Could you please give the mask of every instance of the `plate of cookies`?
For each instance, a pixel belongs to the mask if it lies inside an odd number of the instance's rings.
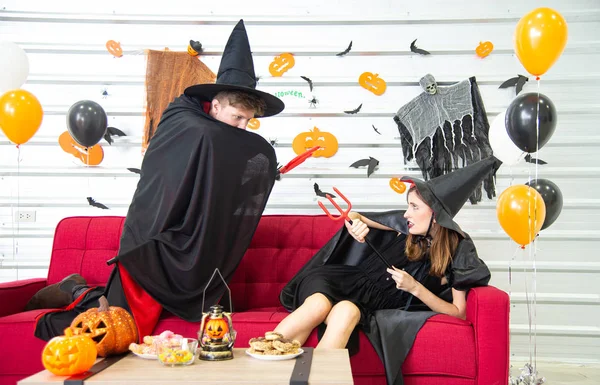
[[[250,356],[257,359],[271,361],[289,360],[299,356],[304,352],[301,348],[301,344],[297,341],[284,338],[284,336],[279,333],[272,331],[267,331],[264,336],[250,339],[249,342],[250,348],[245,352]]]

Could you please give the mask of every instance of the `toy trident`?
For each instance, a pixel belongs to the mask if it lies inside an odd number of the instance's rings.
[[[329,218],[335,221],[342,219],[347,220],[351,226],[353,224],[352,220],[348,216],[349,212],[351,211],[352,205],[350,201],[334,186],[333,189],[347,204],[348,206],[345,212],[338,204],[337,204],[329,194],[325,194],[327,198],[340,213],[340,216],[336,217],[332,216],[331,214],[321,201],[318,202],[319,205]],[[389,262],[372,244],[369,239],[365,237],[365,241],[388,268],[392,269],[392,266]]]

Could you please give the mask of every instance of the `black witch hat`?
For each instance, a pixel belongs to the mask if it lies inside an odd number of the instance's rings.
[[[480,183],[491,173],[495,174],[502,162],[493,156],[490,156],[468,166],[426,181],[414,178],[404,176],[400,180],[414,184],[424,200],[434,212],[436,221],[441,226],[454,230],[464,237],[466,236],[460,227],[453,219],[469,198],[475,189],[480,188]]]
[[[188,87],[184,92],[186,96],[195,97],[200,97],[206,100],[212,100],[215,95],[222,91],[243,91],[260,97],[266,104],[266,108],[262,117],[266,117],[275,115],[281,112],[285,106],[282,100],[268,93],[256,89],[257,82],[254,70],[253,60],[249,42],[245,27],[242,18],[234,28],[229,38],[223,53],[215,83],[201,84]]]

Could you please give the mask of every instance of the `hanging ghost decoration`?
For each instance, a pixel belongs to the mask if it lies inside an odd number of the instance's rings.
[[[488,137],[489,125],[484,105],[474,76],[449,86],[439,86],[431,73],[421,78],[419,83],[424,91],[399,109],[393,118],[398,127],[405,163],[414,160],[418,164],[424,179],[428,180],[466,166],[493,154]],[[489,199],[495,197],[494,174],[490,174],[482,183]],[[477,189],[469,198],[473,205],[482,199],[481,189]]]

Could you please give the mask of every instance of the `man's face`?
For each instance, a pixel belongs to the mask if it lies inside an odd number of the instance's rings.
[[[222,103],[215,99],[212,101],[210,115],[222,122],[241,129],[246,129],[247,126],[250,119],[254,117],[255,111],[232,106],[227,102]]]

